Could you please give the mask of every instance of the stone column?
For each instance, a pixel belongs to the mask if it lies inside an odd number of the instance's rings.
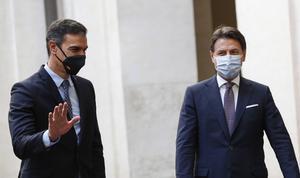
[[[0,88],[0,112],[3,116],[0,122],[0,153],[1,157],[0,162],[0,177],[17,177],[20,165],[19,159],[14,155],[11,142],[8,126],[7,114],[9,109],[10,91],[13,83],[27,77],[38,70],[39,66],[47,61],[45,43],[45,31],[44,10],[43,1],[27,0],[26,2],[21,0],[9,1],[11,0],[2,0],[0,3],[0,39],[1,43],[0,46],[1,59],[0,72],[0,79],[1,83]]]
[[[262,1],[256,0],[248,1],[236,0],[238,27],[245,36],[247,41],[247,55],[246,60],[243,66],[243,73],[246,77],[265,84],[269,86],[272,92],[275,102],[281,113],[292,140],[297,157],[299,157],[299,143],[296,113],[296,95],[300,93],[296,89],[296,80],[297,75],[294,71],[294,63],[296,59],[293,53],[294,46],[291,35],[296,35],[291,33],[292,27],[296,27],[291,21],[289,1],[273,0]],[[280,169],[274,153],[266,138],[265,143],[265,150],[267,166],[269,170],[269,177],[276,178],[282,177]],[[297,44],[299,43],[299,39],[295,39]]]
[[[168,178],[175,177],[175,144],[179,113],[182,102],[185,89],[189,84],[197,82],[197,65],[195,41],[193,4],[192,0],[187,1],[177,0],[119,0],[118,5],[120,33],[120,45],[122,61],[123,82],[125,95],[125,102],[129,157],[131,178]]]
[[[300,53],[299,48],[300,50],[300,24],[298,23],[300,19],[300,2],[296,0],[291,0],[290,2],[289,0],[290,17],[291,33],[292,45],[293,65],[294,80],[295,88],[296,110],[297,124],[298,132],[297,136],[300,132],[300,112],[299,107],[300,109]],[[300,149],[298,146],[298,150],[294,150],[299,153]],[[298,164],[300,160],[299,154],[298,155]],[[300,142],[300,138],[298,136],[298,143]]]
[[[1,156],[0,165],[0,177],[17,177],[18,166],[19,162],[17,158],[15,157],[12,149],[10,135],[9,135],[7,115],[8,111],[8,106],[11,86],[16,79],[18,75],[18,73],[15,67],[17,65],[17,61],[15,53],[15,35],[14,31],[15,27],[12,8],[12,1],[6,0],[8,1],[0,1],[0,32],[0,41],[6,43],[1,43],[0,53],[2,54],[1,60],[0,71],[0,79],[1,83],[0,88],[0,111],[4,117],[0,120],[0,152]]]

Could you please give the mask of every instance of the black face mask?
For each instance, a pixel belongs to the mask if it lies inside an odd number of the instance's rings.
[[[60,50],[61,50],[65,57],[66,57],[64,61],[60,60],[56,54],[55,55],[59,61],[63,64],[64,67],[66,72],[71,75],[76,75],[85,64],[86,55],[81,55],[69,56],[68,58],[59,45],[57,45]]]

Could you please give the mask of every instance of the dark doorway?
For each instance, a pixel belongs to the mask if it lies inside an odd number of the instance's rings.
[[[57,11],[57,4],[56,0],[44,0],[45,13],[46,23],[47,28],[51,23],[52,22],[58,18]]]
[[[214,67],[212,63],[209,55],[209,51],[210,37],[215,28],[221,25],[227,25],[236,27],[237,25],[236,19],[235,0],[228,0],[224,1],[220,0],[194,0],[194,12],[195,20],[196,42],[197,55],[198,75],[198,80],[200,81],[210,77],[215,73]]]

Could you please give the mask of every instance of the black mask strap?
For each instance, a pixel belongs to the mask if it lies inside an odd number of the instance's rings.
[[[61,51],[64,55],[66,57],[68,57],[65,53],[60,46],[61,45],[59,45],[56,43],[57,46]]]
[[[61,51],[64,55],[66,58],[67,56],[66,55],[59,45],[56,43],[57,46]],[[56,58],[62,63],[64,62],[55,54]]]
[[[55,54],[56,58],[62,63],[64,62]]]

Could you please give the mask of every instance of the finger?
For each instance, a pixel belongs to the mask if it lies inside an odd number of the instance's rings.
[[[67,117],[68,107],[68,106],[67,102],[64,102],[62,111],[62,115],[63,117]]]
[[[71,125],[73,125],[80,120],[80,116],[76,116],[72,118],[68,123]]]
[[[52,124],[54,120],[53,121],[53,116],[52,112],[49,112],[48,117],[49,124]]]
[[[53,128],[54,122],[53,116],[52,112],[49,112],[48,115],[48,128],[49,132],[51,132],[49,131]],[[47,134],[49,135],[49,133]]]
[[[74,117],[69,121],[68,121],[66,125],[66,129],[69,130],[80,120],[80,116],[76,116]]]
[[[62,113],[63,108],[63,104],[61,102],[58,106],[58,112],[60,116]]]
[[[58,106],[55,106],[53,113],[53,119],[55,120],[59,119],[59,117]]]

